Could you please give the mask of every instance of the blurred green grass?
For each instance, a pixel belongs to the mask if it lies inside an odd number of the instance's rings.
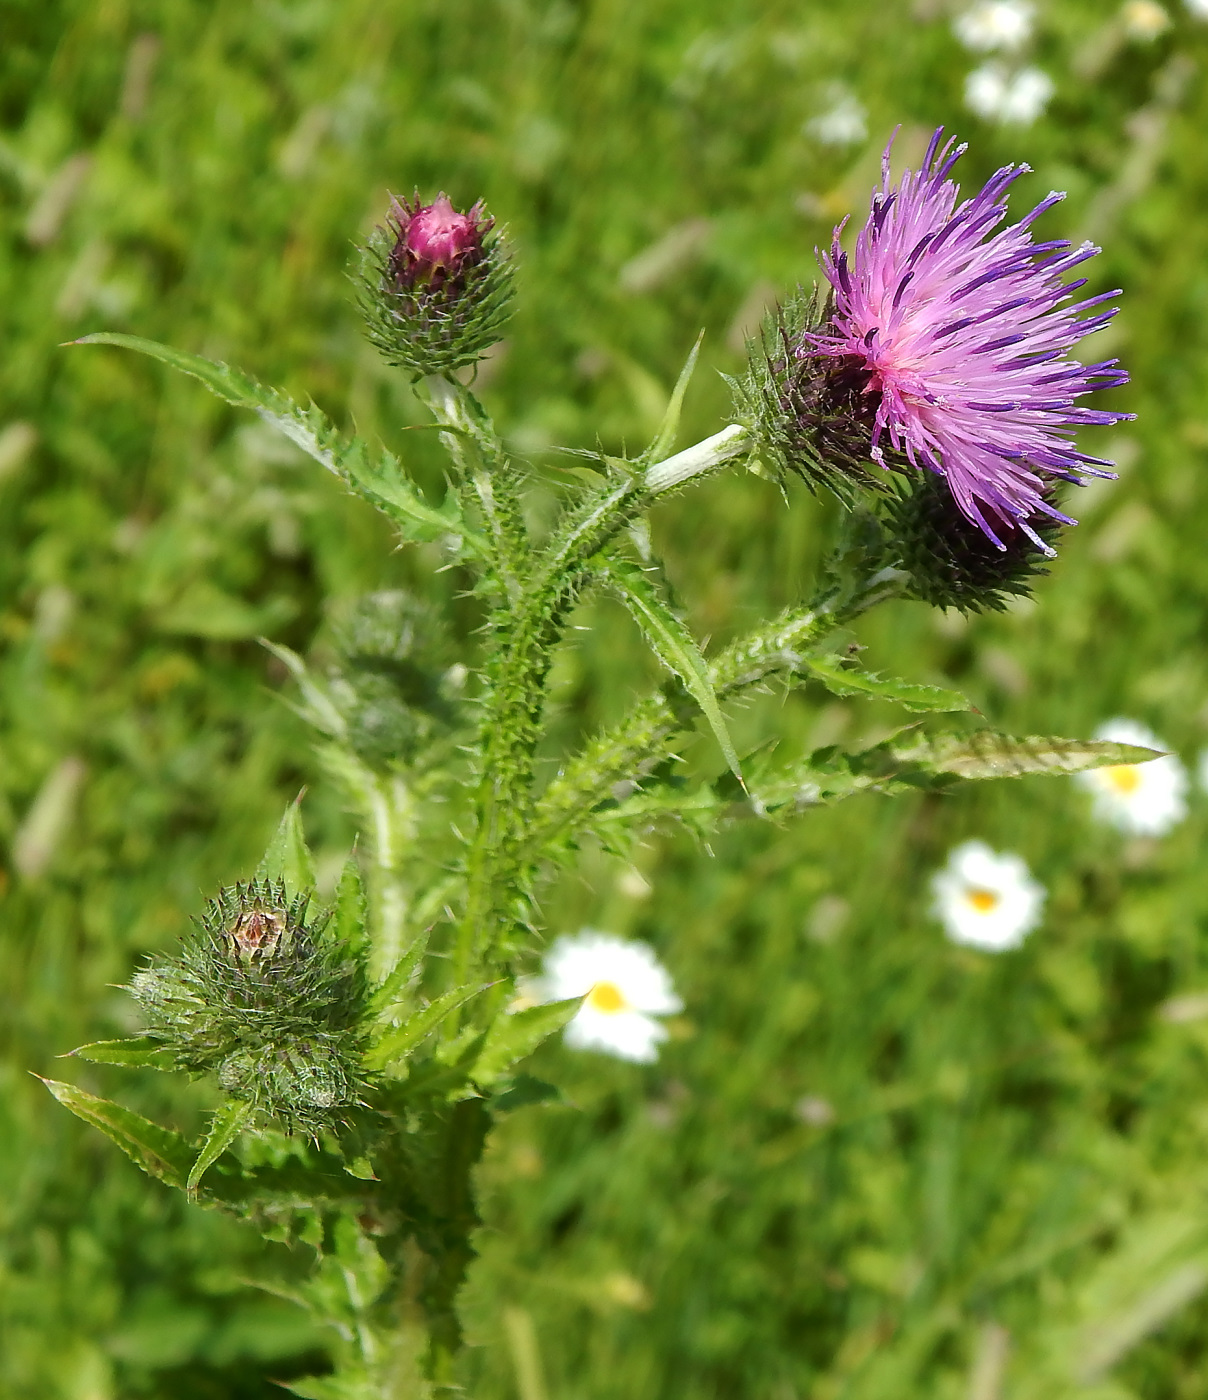
[[[0,917],[0,1394],[86,1400],[267,1396],[321,1353],[322,1341],[288,1310],[241,1285],[266,1247],[228,1222],[187,1209],[56,1109],[33,1079],[74,1043],[123,1030],[131,1011],[116,985],[147,950],[169,944],[211,889],[249,870],[285,799],[307,782],[311,833],[330,871],[352,831],[314,769],[283,678],[254,639],[321,647],[328,608],[370,588],[409,585],[442,602],[469,654],[476,619],[434,551],[394,552],[382,526],[279,444],[186,384],[112,350],[60,348],[92,329],[130,330],[234,362],[390,442],[431,487],[441,471],[407,388],[361,343],[345,277],[351,243],[382,213],[386,189],[486,198],[519,248],[521,305],[505,350],[483,373],[483,394],[513,443],[552,473],[551,445],[641,444],[698,329],[708,332],[685,432],[714,429],[753,314],[776,291],[813,276],[813,247],[866,198],[885,135],[900,122],[907,149],[941,121],[972,140],[965,184],[1014,159],[1033,165],[1015,207],[1056,187],[1071,193],[1045,227],[1104,241],[1092,291],[1121,284],[1125,310],[1104,342],[1134,373],[1119,401],[1140,419],[1112,436],[1124,480],[1092,492],[1037,605],[968,624],[899,604],[860,628],[872,665],[962,685],[1002,729],[1083,734],[1118,712],[1146,720],[1191,762],[1208,732],[1204,467],[1208,464],[1208,28],[1170,1],[1171,29],[1149,44],[1125,39],[1113,6],[1049,0],[1033,55],[1056,79],[1055,101],[1034,127],[993,129],[963,111],[964,54],[942,3],[675,0],[0,0],[0,834],[6,851]],[[552,1400],[624,1397],[1081,1397],[1092,1400],[1208,1397],[1207,1023],[1164,1020],[1164,1000],[1208,988],[1205,799],[1160,843],[1126,842],[1093,826],[1072,784],[1034,782],[892,805],[865,799],[784,830],[737,828],[704,852],[685,836],[651,840],[635,873],[592,853],[550,899],[550,929],[600,926],[654,942],[689,1007],[659,1065],[649,1071],[553,1049],[543,1052],[576,1108],[525,1111],[506,1121],[483,1172],[487,1222],[466,1308],[476,1342],[465,1376],[476,1397],[520,1395],[507,1339],[531,1326]],[[719,638],[807,591],[828,511],[801,491],[734,476],[660,508],[653,528],[698,631]],[[1046,922],[1019,953],[993,961],[948,947],[927,913],[927,879],[952,844],[973,834],[1023,854],[1050,892]],[[599,604],[559,669],[563,737],[619,712],[650,669],[621,615]],[[883,716],[811,693],[759,702],[793,746],[874,733]],[[839,83],[867,108],[867,140],[829,148],[804,133]],[[162,1115],[201,1113],[201,1095],[72,1066],[79,1077]]]

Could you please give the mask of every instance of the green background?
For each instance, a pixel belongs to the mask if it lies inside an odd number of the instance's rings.
[[[1208,27],[1171,1],[1169,30],[1151,42],[1130,38],[1112,5],[1049,0],[1029,54],[1057,83],[1048,113],[1030,128],[989,127],[962,108],[967,55],[940,0],[552,0],[0,0],[0,1394],[73,1400],[272,1396],[278,1380],[321,1366],[324,1341],[299,1314],[241,1282],[256,1268],[306,1265],[222,1218],[191,1210],[55,1105],[28,1072],[62,1075],[190,1127],[208,1105],[204,1090],[54,1060],[73,1045],[132,1027],[121,984],[148,950],[169,947],[214,888],[250,872],[287,798],[311,783],[305,816],[329,881],[353,836],[259,635],[322,656],[328,613],[367,589],[405,584],[441,602],[470,661],[476,618],[434,547],[395,552],[384,525],[256,423],[134,356],[60,344],[95,329],[126,330],[239,364],[395,447],[429,489],[441,471],[406,384],[361,341],[346,274],[351,247],[384,212],[387,190],[487,199],[518,248],[519,313],[481,391],[511,443],[535,463],[534,515],[551,508],[552,443],[640,447],[698,330],[708,331],[684,433],[713,432],[757,309],[816,270],[812,251],[842,214],[862,211],[891,128],[911,154],[940,122],[968,137],[967,187],[1010,160],[1030,163],[1014,207],[1068,189],[1043,234],[1102,240],[1091,291],[1122,285],[1124,312],[1097,348],[1124,357],[1134,382],[1114,400],[1140,417],[1110,436],[1123,480],[1079,497],[1081,521],[1033,604],[973,623],[896,603],[859,627],[871,666],[964,687],[994,726],[1083,736],[1117,713],[1147,721],[1191,764],[1208,734],[1204,465],[1208,464]],[[653,943],[688,1006],[655,1068],[547,1048],[539,1071],[565,1084],[574,1109],[529,1109],[506,1120],[481,1172],[486,1223],[467,1298],[469,1394],[543,1400],[507,1338],[535,1334],[549,1400],[1208,1397],[1208,1019],[1172,1022],[1161,1005],[1208,987],[1207,800],[1161,841],[1128,841],[1095,825],[1072,782],[1036,780],[893,804],[866,797],[782,831],[751,823],[703,850],[684,835],[650,840],[634,873],[590,852],[548,905],[551,933],[591,924]],[[653,531],[698,634],[718,640],[805,594],[832,513],[807,495],[736,473],[657,509]],[[993,959],[949,946],[929,914],[928,878],[955,842],[975,836],[1022,854],[1049,892],[1045,923],[1019,952]],[[558,734],[571,735],[618,714],[655,671],[619,610],[597,605],[559,666]],[[739,738],[775,725],[795,748],[883,733],[884,713],[808,691],[764,700],[735,720]],[[867,141],[826,147],[805,126],[835,100],[838,84],[868,109]]]

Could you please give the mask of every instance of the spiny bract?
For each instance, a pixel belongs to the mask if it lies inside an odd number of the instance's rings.
[[[254,881],[224,890],[210,904],[176,958],[158,960],[136,974],[129,988],[147,1016],[146,1033],[172,1053],[178,1068],[196,1074],[215,1073],[223,1090],[278,1120],[287,1129],[313,1133],[343,1120],[368,1087],[360,1065],[368,985],[363,961],[355,951],[325,935],[326,914],[307,923],[310,895],[289,898],[283,882]]]

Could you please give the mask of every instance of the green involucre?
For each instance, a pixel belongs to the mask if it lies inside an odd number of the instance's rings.
[[[148,1036],[160,1042],[174,1058],[176,1067],[195,1074],[214,1073],[224,1091],[280,1122],[286,1129],[313,1133],[344,1121],[369,1088],[360,1064],[365,1042],[367,979],[361,955],[325,935],[326,915],[307,923],[309,895],[287,898],[284,882],[254,881],[224,890],[210,905],[178,957],[156,961],[135,975],[129,988],[146,1015]]]

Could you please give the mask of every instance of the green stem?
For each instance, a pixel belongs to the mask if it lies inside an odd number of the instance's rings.
[[[507,454],[484,409],[465,387],[440,375],[424,380],[425,398],[436,420],[451,431],[442,434],[445,446],[483,516],[492,548],[492,562],[510,606],[514,607],[521,597],[530,562],[531,544],[525,525],[519,496],[519,476],[515,464]]]
[[[638,703],[622,723],[595,739],[550,785],[536,808],[523,859],[534,864],[548,844],[576,828],[600,802],[616,797],[618,784],[631,789],[671,754],[674,741],[689,731],[698,711],[669,686]],[[788,610],[772,623],[731,644],[709,665],[710,680],[719,699],[733,698],[778,674],[792,673],[800,668],[802,653],[816,646],[827,634],[880,603],[901,594],[904,575],[895,569],[879,570],[844,597],[837,589],[806,610]]]
[[[748,454],[752,446],[748,429],[739,424],[730,424],[716,434],[648,468],[645,477],[645,487],[653,497],[681,487],[691,481],[709,475],[736,458]]]
[[[465,982],[501,928],[522,926],[527,917],[524,877],[533,811],[533,757],[538,740],[552,653],[572,603],[590,577],[593,558],[658,495],[703,478],[750,450],[747,429],[731,424],[717,434],[635,475],[600,490],[567,514],[544,554],[534,578],[511,601],[506,627],[496,632],[497,661],[488,679],[490,693],[482,731],[482,771],[476,800],[477,818],[466,866],[466,903],[455,946],[452,971],[456,986]]]

